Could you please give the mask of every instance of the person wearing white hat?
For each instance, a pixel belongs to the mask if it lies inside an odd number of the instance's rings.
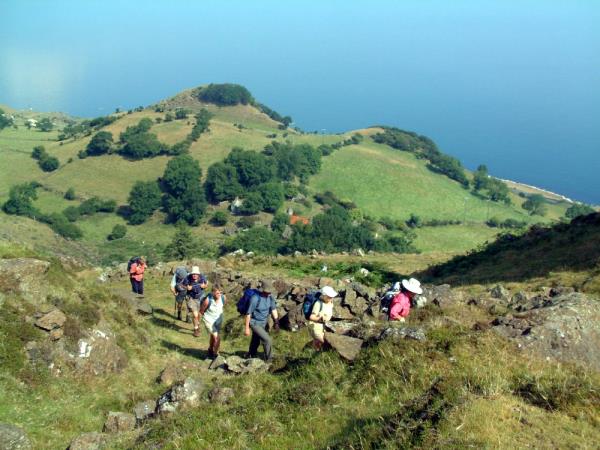
[[[313,339],[313,346],[315,350],[320,351],[324,343],[324,323],[328,322],[332,318],[333,312],[333,299],[339,295],[331,286],[324,286],[321,290],[316,300],[313,304],[311,313],[309,317],[309,329]]]
[[[199,323],[200,309],[201,302],[205,295],[205,290],[207,287],[207,279],[202,275],[198,266],[193,266],[192,269],[185,282],[188,297],[187,304],[188,309],[191,310],[193,315],[194,337],[200,337]]]
[[[395,320],[404,322],[406,317],[409,315],[411,306],[411,301],[416,295],[420,295],[423,291],[420,282],[414,278],[410,278],[409,280],[403,279],[400,287],[400,291],[393,299],[390,306],[389,315],[389,320]]]

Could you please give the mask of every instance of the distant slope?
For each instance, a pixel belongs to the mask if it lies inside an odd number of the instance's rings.
[[[574,219],[570,224],[561,223],[550,227],[534,227],[523,235],[517,237],[510,235],[503,236],[483,249],[463,256],[457,256],[448,262],[435,266],[419,275],[426,279],[434,279],[438,282],[446,282],[454,284],[489,283],[501,281],[520,282],[539,277],[548,277],[551,273],[559,271],[580,272],[589,272],[590,277],[583,279],[597,284],[600,289],[600,212]]]

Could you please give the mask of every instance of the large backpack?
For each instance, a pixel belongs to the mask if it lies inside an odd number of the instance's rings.
[[[320,301],[321,292],[316,291],[312,291],[314,292],[310,292],[306,295],[302,306],[305,319],[309,320],[310,316],[311,316],[313,307],[316,301]]]
[[[251,288],[247,288],[244,292],[242,297],[238,301],[236,305],[238,313],[242,315],[247,315],[250,306],[251,298],[255,295],[261,296],[259,290]]]
[[[135,263],[136,263],[139,258],[140,257],[136,256],[131,258],[130,258],[127,265],[127,271],[129,272],[131,270],[131,266]]]
[[[175,271],[175,288],[177,292],[182,293],[187,291],[187,287],[183,284],[185,280],[186,280],[188,275],[187,271],[185,267],[178,267]]]

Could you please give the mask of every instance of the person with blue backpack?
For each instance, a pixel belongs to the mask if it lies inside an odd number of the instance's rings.
[[[216,358],[219,354],[220,338],[219,334],[224,320],[223,313],[224,306],[226,303],[226,297],[222,292],[220,285],[214,284],[210,292],[203,300],[200,313],[202,317],[202,320],[209,334],[209,344],[208,353],[209,357]]]
[[[248,357],[255,358],[260,344],[262,343],[264,350],[264,358],[267,362],[272,360],[272,340],[269,334],[268,325],[268,319],[270,315],[274,319],[274,330],[279,330],[279,319],[276,302],[271,294],[274,289],[273,283],[269,280],[262,280],[260,285],[259,292],[252,295],[248,303],[248,307],[244,314],[245,328],[245,335],[248,336],[252,333],[248,354]]]
[[[313,339],[313,346],[317,352],[321,350],[325,342],[324,329],[324,324],[332,319],[333,313],[333,299],[339,295],[331,286],[324,286],[320,292],[314,292],[307,295],[303,304],[303,310],[305,317],[309,322],[308,327]]]
[[[200,307],[202,301],[205,295],[205,290],[207,287],[207,279],[202,275],[198,266],[193,266],[191,271],[184,283],[187,291],[187,307],[191,310],[193,315],[194,337],[199,337],[200,335],[199,325]]]
[[[186,298],[187,294],[187,288],[184,283],[188,276],[187,268],[183,267],[177,267],[171,281],[170,285],[170,289],[175,299],[175,308],[178,320],[182,320],[182,312],[183,304]],[[187,308],[186,321],[191,317],[191,311]]]

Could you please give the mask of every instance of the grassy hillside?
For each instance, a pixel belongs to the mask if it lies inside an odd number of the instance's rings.
[[[409,153],[395,150],[388,146],[374,143],[368,136],[375,133],[377,129],[357,130],[366,137],[359,145],[346,146],[324,158],[320,173],[310,179],[309,190],[313,193],[331,191],[344,200],[351,200],[365,213],[376,218],[387,217],[404,220],[415,214],[425,220],[459,220],[465,224],[417,229],[417,248],[421,251],[463,252],[494,237],[499,230],[486,227],[483,222],[492,217],[502,220],[509,218],[527,222],[555,220],[562,216],[567,205],[563,203],[549,204],[547,217],[529,216],[520,206],[525,199],[511,193],[512,207],[488,201],[472,194],[445,176],[431,172],[424,161]],[[162,156],[132,162],[116,154],[80,159],[77,155],[89,143],[90,136],[58,142],[57,131],[46,133],[25,129],[22,115],[18,130],[6,129],[0,132],[0,201],[6,201],[9,186],[26,181],[39,181],[44,188],[35,204],[43,212],[58,212],[68,205],[77,205],[79,201],[94,196],[114,200],[121,205],[126,203],[131,188],[136,181],[155,180],[161,176],[170,157]],[[319,135],[278,129],[279,124],[251,105],[221,107],[200,102],[194,96],[195,90],[189,90],[142,110],[116,114],[117,120],[102,130],[112,132],[115,142],[126,128],[136,124],[143,118],[164,119],[166,113],[177,108],[185,108],[192,112],[188,119],[156,122],[151,129],[162,143],[173,144],[181,140],[192,130],[194,111],[206,108],[214,115],[210,123],[210,130],[190,146],[190,154],[198,160],[205,176],[210,165],[225,158],[234,146],[259,151],[272,140],[306,143],[316,146],[337,143],[351,136],[351,132],[338,135]],[[115,224],[124,222],[120,217],[99,215],[80,222],[85,233],[84,241],[103,248],[110,244],[103,240]],[[158,214],[148,224],[129,228],[129,238],[139,243],[155,239],[157,243],[164,244],[172,234],[172,229],[161,224],[162,215]],[[44,173],[30,156],[31,148],[43,144],[50,155],[58,157],[62,166],[54,172]],[[220,240],[219,230],[205,224],[193,232],[213,244]],[[302,215],[312,216],[320,211],[320,206],[314,203],[308,206],[286,202]],[[66,202],[62,197],[68,188],[74,188],[78,201]],[[55,118],[59,124],[66,118]],[[156,108],[163,108],[165,112],[156,112]]]

